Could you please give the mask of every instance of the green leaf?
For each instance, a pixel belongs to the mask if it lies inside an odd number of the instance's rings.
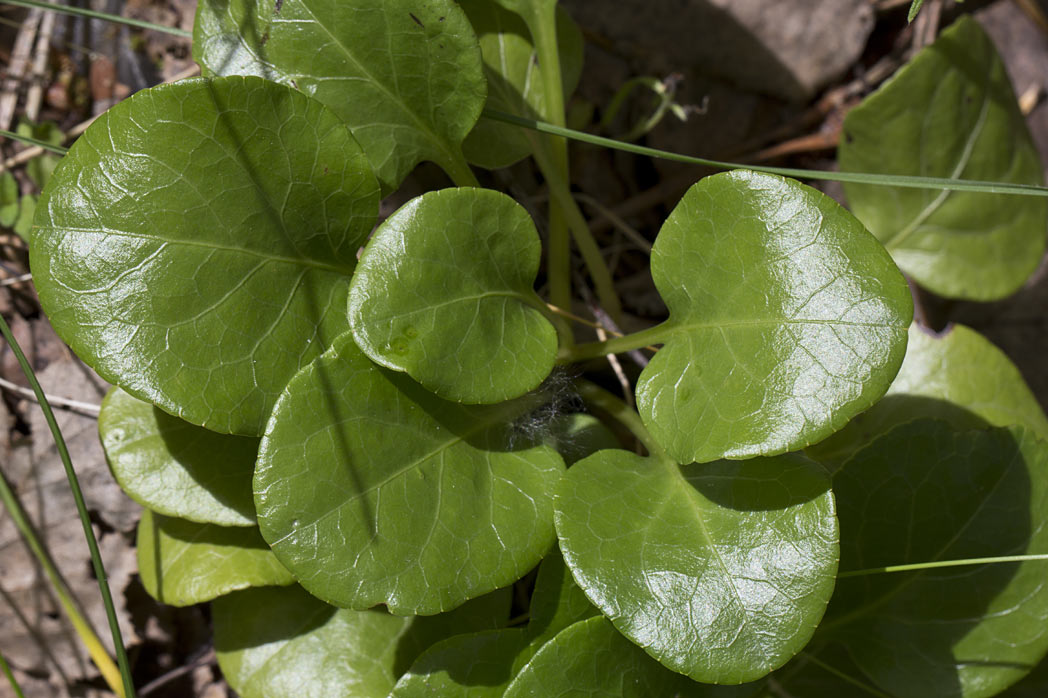
[[[1044,185],[1040,159],[1017,103],[1003,63],[977,21],[965,15],[865,101],[847,114],[839,152],[841,171],[944,177]],[[1045,249],[1045,230],[1048,223],[1048,201],[1035,197],[991,196],[971,193],[844,184],[853,212],[887,247],[902,269],[921,285],[943,296],[980,300],[998,299],[1016,291],[1038,266]]]
[[[80,137],[58,167],[38,204],[29,258],[42,305],[59,335],[105,379],[187,421],[221,432],[258,436],[278,394],[297,370],[318,355],[349,326],[344,313],[349,276],[377,214],[378,189],[363,153],[341,121],[321,104],[292,89],[253,77],[183,81],[142,91],[106,112]]]
[[[546,644],[517,675],[504,694],[504,698],[561,698],[580,696],[615,698],[740,698],[752,693],[753,687],[727,687],[698,684],[664,668],[619,634],[606,618],[597,617],[575,623]]]
[[[393,669],[400,639],[410,626],[413,619],[394,616],[382,610],[359,611],[341,610],[325,604],[297,587],[284,589],[264,588],[250,590],[218,599],[213,605],[215,645],[220,669],[232,688],[244,698],[282,698],[293,695],[299,698],[385,698],[395,683]]]
[[[41,188],[45,186],[58,163],[60,162],[62,156],[46,153],[32,158],[26,165],[25,172],[36,186]],[[61,146],[65,137],[55,122],[44,122],[36,125],[22,120],[16,130],[19,135],[27,136],[57,146]]]
[[[643,342],[666,342],[637,381],[637,401],[640,415],[656,440],[680,463],[775,454],[795,450],[825,438],[884,395],[903,358],[913,305],[906,283],[880,244],[846,211],[823,194],[792,180],[755,172],[737,171],[704,178],[689,190],[663,226],[652,251],[652,275],[671,315],[665,323],[644,333]]]
[[[956,433],[946,422],[923,420],[901,425],[854,455],[833,479],[840,512],[842,575],[822,632],[846,644],[854,662],[884,690],[896,696],[992,696],[1020,678],[1048,652],[1048,592],[1043,561],[954,567],[843,578],[847,572],[896,565],[994,556],[1048,553],[1048,445],[1021,427]]]
[[[622,444],[615,435],[606,425],[593,415],[582,413],[573,413],[556,417],[549,425],[549,433],[546,438],[548,443],[560,453],[568,466],[603,449],[621,448]]]
[[[418,196],[387,219],[372,236],[362,255],[349,292],[349,320],[357,345],[378,364],[406,373],[443,398],[466,403],[495,403],[520,396],[538,386],[552,370],[557,352],[557,332],[544,315],[545,305],[533,289],[541,258],[541,242],[529,214],[507,195],[484,189],[447,189]]]
[[[100,436],[107,460],[115,478],[125,493],[144,506],[158,513],[199,523],[211,523],[223,526],[254,526],[256,522],[251,482],[259,439],[218,434],[185,422],[127,394],[119,388],[113,388],[103,401],[98,421]]]
[[[402,375],[371,364],[347,335],[321,358],[300,372],[292,381],[276,406],[261,445],[255,473],[255,499],[261,531],[282,561],[312,594],[341,606],[361,609],[384,603],[395,613],[430,614],[453,608],[467,599],[513,582],[538,563],[553,541],[552,494],[565,466],[550,447],[531,444],[517,437],[511,422],[537,405],[537,398],[485,407],[463,406],[441,400]]]
[[[486,108],[539,120],[548,107],[544,84],[538,68],[538,56],[528,27],[520,15],[506,10],[491,0],[459,0],[459,4],[466,13],[479,39],[488,87]],[[528,131],[488,119],[480,119],[462,145],[465,155],[474,164],[490,169],[507,167],[529,155],[532,149]],[[583,43],[581,32],[565,11],[557,7],[557,39],[565,99],[573,92],[580,78],[583,60]]]
[[[837,523],[828,479],[819,467],[798,454],[736,462],[683,466],[618,450],[601,452],[572,466],[558,491],[556,525],[565,560],[588,597],[623,634],[669,668],[704,682],[737,684],[757,679],[784,664],[807,643],[821,618],[833,589],[838,553]]]
[[[0,226],[8,228],[14,225],[19,215],[21,197],[18,183],[10,172],[0,172]]]
[[[1005,354],[979,333],[963,325],[951,325],[941,334],[935,334],[915,324],[910,327],[906,355],[898,374],[884,398],[867,411],[855,418],[843,429],[809,450],[809,455],[830,466],[842,463],[857,450],[896,425],[921,418],[933,418],[948,421],[959,429],[973,429],[988,426],[1026,425],[1044,438],[1048,438],[1048,419],[1017,368]]]
[[[912,23],[917,16],[923,4],[924,0],[912,0],[911,6],[908,12],[907,21]]]
[[[201,0],[194,25],[194,56],[208,72],[221,75],[240,74],[258,75],[299,88],[332,108],[350,127],[367,154],[385,191],[393,191],[421,160],[434,161],[460,182],[472,179],[461,153],[461,144],[477,120],[485,100],[486,88],[477,40],[464,13],[450,0],[356,0],[352,3],[335,0]]]
[[[387,698],[397,678],[426,647],[455,633],[469,633],[495,626],[507,606],[508,595],[502,591],[475,600],[450,613],[427,617],[398,617],[377,609],[361,611],[338,609],[323,603],[297,586],[283,589],[259,588],[221,597],[212,605],[218,663],[231,686],[244,698],[283,698],[290,695],[305,698]]]
[[[295,582],[290,573],[278,562],[256,528],[226,527],[191,522],[155,514],[147,509],[143,511],[137,534],[137,550],[139,571],[144,587],[157,601],[176,606],[186,606],[214,599],[230,592],[255,586],[286,585]]]
[[[11,229],[25,241],[29,242],[37,200],[35,196],[29,195],[23,195],[20,201],[20,208],[18,216]]]
[[[501,698],[505,689],[513,678],[516,656],[526,642],[524,629],[509,628],[464,635],[456,635],[435,645],[425,652],[399,680],[389,698],[426,698],[437,696],[444,698]]]
[[[574,581],[559,549],[554,549],[543,560],[539,568],[529,610],[530,619],[526,629],[529,641],[536,649],[573,624],[599,614],[598,609],[591,603],[582,590]]]

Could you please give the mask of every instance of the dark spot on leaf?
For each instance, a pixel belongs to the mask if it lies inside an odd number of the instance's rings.
[[[439,44],[439,48],[442,49],[444,49],[444,44]]]
[[[274,14],[279,14],[280,10],[281,11],[284,0],[275,0],[275,5]]]
[[[844,136],[845,140],[848,145],[852,144],[854,140],[854,138],[850,133],[846,132],[845,131]]]
[[[263,35],[260,40],[260,44],[264,46],[268,41],[270,37],[268,30],[263,34]]]
[[[972,103],[973,99],[972,95],[968,93],[965,97],[965,104],[968,105]]]
[[[443,16],[442,16],[438,18],[438,21],[441,22],[445,21],[445,17]]]
[[[291,84],[294,89],[298,90],[300,89],[295,80],[291,80]]]
[[[419,26],[423,28],[425,27],[425,26],[417,16],[412,13],[408,12],[413,21]]]

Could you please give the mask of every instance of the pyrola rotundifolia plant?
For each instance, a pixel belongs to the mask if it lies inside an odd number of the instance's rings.
[[[991,696],[1022,678],[1048,652],[1048,568],[1027,556],[1048,553],[1048,422],[1014,366],[984,338],[962,326],[935,335],[915,325],[908,277],[939,295],[989,301],[1015,292],[1041,260],[1048,218],[1040,165],[999,58],[977,23],[964,17],[847,116],[839,157],[851,212],[811,187],[767,171],[735,170],[699,179],[667,217],[651,248],[650,271],[669,316],[648,330],[583,342],[577,300],[591,286],[600,317],[622,317],[614,277],[572,194],[566,134],[564,105],[581,74],[582,34],[552,0],[200,0],[193,41],[204,76],[139,92],[98,118],[62,161],[37,204],[30,261],[43,308],[61,337],[114,388],[101,408],[100,432],[113,473],[127,493],[146,507],[137,535],[141,579],[155,598],[177,606],[211,601],[218,661],[230,685],[245,698],[284,696],[842,696]],[[540,222],[508,194],[481,186],[474,168],[501,169],[531,156],[548,188],[549,218]],[[455,185],[412,198],[379,223],[379,203],[423,160],[440,166]],[[622,396],[600,356],[632,353],[644,365]],[[955,180],[992,181],[1006,193],[991,195]]]

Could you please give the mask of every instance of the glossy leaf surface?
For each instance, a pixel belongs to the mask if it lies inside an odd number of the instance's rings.
[[[1006,555],[1048,554],[1048,445],[1023,428],[957,432],[944,422],[924,420],[899,426],[857,453],[833,479],[841,516],[841,572],[894,565]],[[844,642],[855,662],[882,689],[895,696],[991,696],[1022,677],[1048,650],[1048,591],[1043,560],[1017,563],[954,567],[840,579],[823,631]]]
[[[282,560],[310,592],[337,605],[361,609],[385,602],[394,613],[434,613],[455,607],[465,600],[513,582],[538,563],[553,542],[552,493],[563,471],[563,460],[549,447],[527,443],[515,434],[511,422],[537,405],[533,400],[481,407],[464,406],[439,400],[402,374],[390,372],[371,363],[347,335],[328,353],[298,374],[278,403],[263,439],[255,474],[255,501],[262,533]]]
[[[1018,369],[1004,353],[979,333],[963,325],[951,325],[943,334],[934,334],[914,324],[910,327],[906,356],[898,374],[884,398],[867,411],[855,418],[843,429],[809,450],[811,456],[827,464],[839,464],[861,447],[896,425],[922,418],[947,420],[957,428],[972,429],[994,426],[1024,425],[1048,438],[1048,419]]]
[[[530,698],[537,696],[560,698],[587,696],[607,698],[740,698],[753,692],[749,687],[729,687],[700,684],[663,667],[623,637],[606,618],[596,617],[573,624],[546,644],[517,675],[504,694],[505,698]]]
[[[821,618],[833,589],[838,553],[838,531],[828,479],[814,463],[794,454],[772,458],[684,466],[617,450],[601,452],[571,467],[557,496],[557,529],[565,560],[586,595],[622,633],[667,667],[703,682],[736,684],[756,680],[782,665],[806,644]]]
[[[492,109],[528,118],[541,119],[547,108],[545,84],[541,77],[534,43],[526,23],[517,13],[508,11],[492,0],[460,0],[459,4],[466,13],[477,35],[480,44],[488,87],[486,107]],[[529,133],[520,128],[487,119],[480,119],[463,144],[463,150],[470,162],[489,169],[508,167],[531,153]],[[580,79],[583,60],[583,42],[581,33],[568,14],[557,8],[557,40],[565,98],[573,92]]]
[[[690,189],[667,220],[654,245],[651,262],[654,281],[671,314],[665,324],[648,331],[648,341],[666,342],[642,373],[637,385],[637,407],[648,429],[676,461],[685,463],[768,455],[799,449],[827,436],[884,395],[902,360],[913,308],[908,287],[887,253],[856,219],[828,197],[791,179],[739,170],[705,178]]]
[[[255,513],[251,486],[258,439],[219,434],[185,422],[131,396],[119,388],[113,388],[103,401],[98,421],[100,438],[111,470],[124,492],[147,508],[160,514],[200,523],[211,523],[223,526],[255,526]]]
[[[1040,159],[1015,98],[1004,65],[987,35],[976,20],[964,15],[932,45],[924,49],[879,90],[847,114],[838,156],[842,171],[970,179],[1042,185],[1044,181]],[[980,300],[998,299],[1016,291],[1037,267],[1045,249],[1048,202],[1038,197],[990,196],[984,194],[844,184],[852,211],[887,247],[902,269],[924,287],[944,296]]]
[[[291,377],[348,327],[344,311],[349,275],[377,213],[378,189],[362,151],[339,119],[321,104],[292,89],[255,78],[195,79],[145,90],[109,109],[80,137],[54,173],[37,206],[30,261],[42,304],[58,334],[106,380],[195,424],[225,433],[259,434],[277,396]]]
[[[291,575],[278,561],[255,528],[216,526],[212,524],[200,524],[163,516],[145,509],[138,527],[137,540],[138,566],[143,585],[152,596],[163,603],[178,606],[185,606],[211,600],[229,592],[255,586],[288,585],[294,581]]]
[[[365,248],[349,291],[349,320],[358,346],[373,360],[386,367],[405,372],[443,398],[468,403],[494,403],[517,397],[539,385],[552,369],[557,351],[557,332],[543,314],[544,304],[533,289],[541,258],[541,243],[531,218],[522,207],[506,195],[490,190],[466,188],[435,191],[417,197],[388,218],[377,230]]]
[[[313,698],[387,698],[396,680],[428,646],[456,633],[471,633],[500,625],[505,619],[508,595],[500,591],[465,604],[454,612],[428,617],[398,617],[378,609],[359,611],[333,608],[295,586],[287,588],[260,588],[222,597],[213,604],[215,643],[219,664],[230,685],[244,698],[282,698],[291,695]]]
[[[477,120],[485,102],[486,88],[477,41],[466,17],[453,0],[356,0],[352,3],[337,0],[201,0],[194,29],[194,56],[210,73],[258,75],[299,88],[333,109],[349,126],[364,149],[385,191],[393,191],[420,160],[432,160],[453,174],[465,167],[460,145]]]

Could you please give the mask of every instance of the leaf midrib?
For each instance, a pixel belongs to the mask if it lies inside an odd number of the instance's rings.
[[[165,238],[155,235],[103,228],[96,229],[92,228],[64,226],[60,227],[41,225],[35,227],[42,231],[102,235],[147,240],[166,245],[196,247],[209,250],[236,253],[259,258],[267,261],[311,268],[347,276],[353,273],[355,266],[346,266],[324,263],[304,257],[289,257],[271,254],[247,248],[208,242]]]
[[[989,111],[990,99],[990,78],[995,64],[990,60],[983,86],[982,102],[979,115],[965,144],[957,163],[949,176],[950,179],[958,179],[965,169],[970,161],[975,145],[985,126]],[[954,194],[954,190],[948,190],[944,189],[903,229],[884,241],[885,248],[894,249],[899,247],[929,218],[935,213],[950,196]]]
[[[430,127],[400,96],[390,91],[383,82],[379,81],[364,66],[343,42],[321,22],[307,1],[303,0],[300,4],[309,14],[313,21],[338,47],[363,76],[379,89],[395,105],[415,123],[418,130],[435,145],[437,150],[441,153],[451,162],[455,162],[459,159],[453,151],[447,147],[447,143],[438,135]],[[301,75],[300,77],[316,78],[311,75]],[[286,21],[278,18],[275,23]]]

